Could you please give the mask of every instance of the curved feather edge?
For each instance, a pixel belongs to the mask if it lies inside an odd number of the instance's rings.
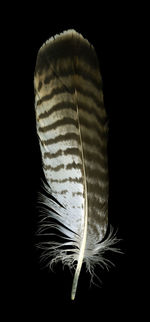
[[[42,237],[46,235],[51,236],[56,235],[62,241],[54,241],[42,242],[37,245],[39,248],[43,250],[41,257],[41,261],[47,261],[49,267],[52,271],[54,266],[57,262],[61,261],[63,266],[67,265],[71,270],[76,268],[77,265],[80,247],[80,236],[70,229],[64,222],[63,212],[66,210],[61,205],[54,200],[51,190],[49,186],[43,182],[43,187],[46,193],[39,193],[38,204],[39,210],[41,214],[41,218],[37,235]],[[117,238],[117,230],[115,231],[113,227],[109,224],[109,233],[107,230],[106,237],[100,242],[96,243],[94,249],[85,249],[84,257],[83,262],[86,266],[86,270],[90,273],[91,279],[91,283],[94,283],[94,276],[101,282],[97,276],[94,271],[96,265],[98,265],[102,268],[106,268],[108,270],[112,265],[115,266],[113,262],[105,257],[105,253],[108,251],[114,251],[112,252],[122,253],[122,251],[115,245],[122,240]],[[55,233],[49,232],[53,229],[57,232]]]

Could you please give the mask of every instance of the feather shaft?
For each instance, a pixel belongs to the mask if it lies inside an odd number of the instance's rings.
[[[79,277],[83,261],[85,251],[87,235],[87,228],[88,210],[87,189],[86,174],[84,159],[84,154],[83,150],[82,137],[79,119],[79,112],[77,98],[77,92],[75,88],[75,98],[77,109],[77,113],[78,125],[79,133],[81,148],[81,153],[83,169],[83,173],[84,189],[84,224],[83,237],[79,254],[77,265],[75,273],[72,287],[71,298],[73,300],[75,299],[76,291]]]

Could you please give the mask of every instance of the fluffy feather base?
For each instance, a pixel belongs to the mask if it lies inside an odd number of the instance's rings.
[[[37,233],[40,238],[44,237],[44,241],[40,242],[37,246],[42,250],[41,260],[52,270],[54,265],[61,261],[63,266],[67,265],[71,270],[76,268],[77,263],[80,249],[81,237],[73,231],[66,225],[64,225],[64,218],[63,214],[66,210],[60,205],[54,199],[50,193],[49,187],[44,183],[44,189],[46,193],[40,193],[38,202],[41,215],[41,218],[39,226],[38,233]],[[114,231],[113,227],[110,225],[107,231],[106,236],[101,242],[97,242],[94,247],[86,249],[84,255],[83,262],[86,266],[86,270],[90,273],[91,279],[92,284],[95,275],[100,282],[100,280],[94,271],[96,265],[98,265],[102,268],[106,268],[107,270],[112,266],[114,266],[114,263],[106,257],[106,252],[111,251],[119,253],[123,252],[115,245],[121,240],[116,237],[117,231]]]

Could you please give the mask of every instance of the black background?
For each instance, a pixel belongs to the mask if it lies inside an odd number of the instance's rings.
[[[140,216],[140,209],[138,205],[138,187],[136,155],[137,135],[136,122],[139,108],[134,99],[136,90],[135,80],[138,63],[137,53],[140,46],[139,38],[140,34],[140,20],[136,20],[134,11],[129,8],[114,6],[103,9],[101,5],[94,6],[90,3],[83,6],[81,11],[80,6],[70,2],[57,7],[49,6],[35,7],[35,11],[23,5],[13,10],[9,24],[9,30],[6,30],[7,37],[8,68],[11,76],[12,86],[12,95],[7,94],[7,100],[12,99],[13,107],[10,112],[11,140],[9,148],[9,160],[11,160],[11,168],[8,172],[8,182],[10,177],[10,171],[13,175],[11,194],[12,200],[5,205],[13,208],[13,214],[10,219],[10,229],[13,236],[9,243],[8,251],[9,263],[7,274],[8,284],[6,288],[6,302],[10,300],[10,311],[18,315],[21,321],[25,317],[39,318],[43,321],[54,318],[63,318],[67,320],[84,318],[122,321],[123,318],[133,318],[141,309],[141,297],[140,293],[142,280],[139,276],[140,267],[138,256],[140,249],[138,223]],[[41,157],[36,133],[34,109],[34,92],[33,83],[34,71],[37,53],[41,45],[49,38],[54,35],[70,28],[79,32],[93,44],[97,53],[103,80],[104,101],[109,120],[109,154],[110,188],[109,217],[110,223],[118,229],[118,237],[123,239],[119,244],[125,255],[110,255],[115,264],[109,272],[96,268],[96,272],[103,282],[101,289],[90,285],[90,280],[83,267],[79,282],[76,299],[71,303],[70,296],[73,276],[66,267],[63,271],[60,263],[56,267],[54,273],[42,268],[39,259],[39,254],[35,246],[37,239],[35,235],[38,221],[38,211],[36,207],[37,193],[40,189],[40,181],[42,173]]]

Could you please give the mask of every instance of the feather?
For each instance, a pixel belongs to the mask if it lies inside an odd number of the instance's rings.
[[[75,267],[75,271],[72,288],[71,299],[75,298],[78,281],[83,261],[93,277],[95,264],[109,265],[103,255],[105,251],[110,249],[118,241],[111,227],[108,233],[108,194],[109,188],[107,150],[107,117],[103,99],[102,82],[98,61],[94,48],[82,35],[73,30],[69,30],[48,40],[39,50],[36,63],[34,79],[35,95],[35,105],[37,132],[42,156],[43,168],[46,181],[45,188],[47,192],[42,197],[42,203],[47,206],[46,216],[41,223],[41,234],[50,227],[56,228],[63,237],[63,241],[49,241],[44,247],[50,259],[49,263],[50,268],[54,262],[62,261],[63,265],[67,264],[70,268]],[[115,247],[111,249],[116,251]]]

